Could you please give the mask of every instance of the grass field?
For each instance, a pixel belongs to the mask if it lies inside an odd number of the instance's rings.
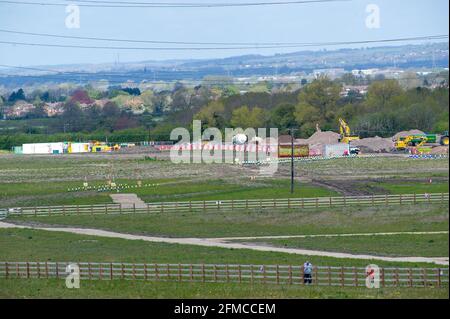
[[[318,266],[357,266],[366,267],[369,261],[363,260],[314,256],[305,256],[274,252],[264,252],[247,249],[232,249],[161,243],[153,243],[141,241],[99,237],[38,230],[22,229],[2,229],[0,233],[0,244],[2,248],[0,255],[0,261],[54,261],[89,262],[172,263],[237,264],[247,264],[260,265],[264,264],[295,265],[301,265],[307,260]],[[437,265],[426,263],[378,262],[380,266],[386,267],[390,266],[403,267],[435,267]]]
[[[366,254],[388,256],[412,256],[439,257],[448,256],[449,246],[449,238],[448,234],[424,234],[420,235],[402,235],[380,236],[364,236],[323,238],[325,237],[306,238],[274,239],[245,240],[245,242],[258,243],[280,247],[299,248],[330,251],[335,251],[358,254]]]
[[[244,236],[290,235],[313,234],[326,234],[378,232],[421,231],[439,231],[448,230],[448,205],[434,205],[430,206],[424,205],[411,205],[387,207],[382,206],[366,207],[333,208],[333,211],[327,208],[298,211],[274,211],[254,212],[237,211],[233,212],[165,213],[126,215],[66,216],[36,217],[14,217],[9,220],[20,222],[35,222],[52,225],[66,225],[104,229],[128,233],[178,237],[221,237]]]
[[[317,287],[262,285],[231,284],[157,282],[105,281],[82,281],[79,289],[66,289],[64,280],[51,279],[47,280],[0,279],[0,298],[174,298],[178,299],[207,298],[306,298],[372,299],[381,298],[395,299],[399,298],[418,299],[432,299],[443,298],[448,299],[450,291],[446,288],[437,289],[433,288],[386,288],[380,289],[324,287]]]
[[[174,164],[163,160],[147,161],[140,155],[127,155],[105,154],[81,156],[19,156],[0,154],[0,207],[15,207],[70,204],[93,204],[112,202],[108,193],[93,191],[68,192],[67,188],[80,187],[85,179],[92,185],[103,185],[112,176],[117,183],[136,184],[137,179],[146,184],[160,184],[160,186],[126,189],[120,191],[135,193],[146,202],[336,196],[353,191],[364,190],[366,194],[448,192],[449,160],[443,159],[428,161],[396,157],[388,158],[382,157],[306,162],[296,163],[296,186],[294,195],[289,193],[289,165],[282,164],[276,176],[270,179],[249,178],[258,174],[257,168],[234,165]],[[449,227],[448,204],[414,205],[298,210],[284,210],[184,213],[157,213],[138,215],[57,216],[34,218],[7,218],[6,222],[43,225],[75,226],[111,230],[124,233],[141,234],[168,237],[233,237],[419,231],[447,231]],[[285,264],[299,265],[309,260],[316,266],[366,266],[371,260],[343,259],[241,249],[230,249],[190,245],[170,244],[89,236],[29,229],[0,229],[0,261],[54,261],[243,264]],[[0,279],[0,298],[104,298],[305,298],[449,298],[449,289],[390,289],[370,290],[361,288],[277,286],[199,283],[99,281],[82,282],[82,290],[67,290],[62,280],[47,279],[35,280]],[[448,256],[448,235],[396,235],[379,237],[357,237],[251,240],[265,245],[390,256]],[[377,262],[380,267],[437,267],[430,263]],[[433,177],[432,185],[426,182]],[[336,183],[327,185],[328,180]]]

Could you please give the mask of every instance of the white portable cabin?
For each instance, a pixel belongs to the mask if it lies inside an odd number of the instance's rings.
[[[25,154],[62,154],[64,151],[64,143],[32,143],[28,144],[23,144],[22,149],[22,153]]]
[[[331,144],[325,145],[325,148],[324,157],[337,157],[347,155],[349,155],[350,151],[350,145],[346,143],[340,143],[338,144]]]

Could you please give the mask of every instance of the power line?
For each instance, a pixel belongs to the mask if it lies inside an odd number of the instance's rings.
[[[0,29],[0,32],[14,34],[48,37],[70,39],[84,40],[103,41],[119,42],[140,43],[163,44],[190,45],[229,45],[233,46],[237,45],[246,46],[260,46],[269,45],[273,46],[284,45],[304,45],[308,43],[290,42],[198,42],[176,41],[145,40],[133,39],[108,38],[98,37],[93,37],[71,36],[55,34],[41,33],[29,32],[13,30],[4,29]]]
[[[103,8],[213,8],[236,7],[247,7],[266,6],[295,5],[321,3],[344,2],[354,1],[352,0],[320,0],[298,1],[283,1],[261,2],[251,2],[229,3],[173,3],[149,2],[117,1],[119,2],[109,1],[89,1],[75,0],[70,3],[77,2],[78,6],[82,7]],[[30,2],[28,1],[14,1],[0,0],[0,4],[23,5],[50,6],[66,6],[69,4],[63,3]]]
[[[186,51],[209,50],[234,50],[257,49],[289,48],[314,47],[347,45],[364,44],[381,43],[404,42],[414,41],[447,39],[449,35],[430,35],[426,36],[422,36],[386,39],[374,40],[330,42],[307,43],[287,45],[265,45],[223,47],[140,47],[118,46],[103,46],[81,45],[60,44],[42,43],[27,42],[7,41],[0,41],[1,44],[20,45],[28,46],[49,47],[66,48],[87,49],[125,50],[144,50],[167,51]]]

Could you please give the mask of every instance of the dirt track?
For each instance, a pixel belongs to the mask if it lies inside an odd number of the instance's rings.
[[[244,243],[231,243],[226,241],[239,238],[216,238],[210,239],[206,238],[202,239],[198,238],[172,238],[145,236],[126,234],[101,230],[95,229],[71,228],[57,228],[22,226],[8,223],[0,222],[0,228],[18,228],[35,229],[47,231],[63,232],[84,235],[124,239],[131,240],[141,240],[151,242],[188,245],[192,245],[212,247],[239,249],[249,249],[259,251],[288,253],[309,256],[317,256],[339,258],[370,260],[377,260],[393,262],[415,262],[432,263],[440,265],[449,265],[449,257],[391,257],[333,252],[329,252],[314,250],[275,247]],[[347,236],[355,236],[360,234],[344,234]],[[394,233],[384,233],[392,235]]]

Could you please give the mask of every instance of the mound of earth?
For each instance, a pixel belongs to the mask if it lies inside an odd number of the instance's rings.
[[[433,154],[440,155],[444,155],[448,154],[449,150],[449,147],[447,146],[438,146],[433,148],[432,148],[430,152],[428,153]]]
[[[360,148],[362,152],[374,153],[391,152],[394,147],[394,142],[389,138],[383,138],[376,136],[377,137],[363,139],[354,141],[351,142],[351,145]]]
[[[412,129],[414,130],[404,131],[399,132],[392,137],[393,140],[397,140],[398,138],[403,137],[410,135],[416,135],[425,134],[424,132],[416,129]]]
[[[335,144],[339,143],[340,134],[330,131],[318,131],[320,132],[315,132],[312,136],[307,139],[308,144],[312,145],[315,144]]]

